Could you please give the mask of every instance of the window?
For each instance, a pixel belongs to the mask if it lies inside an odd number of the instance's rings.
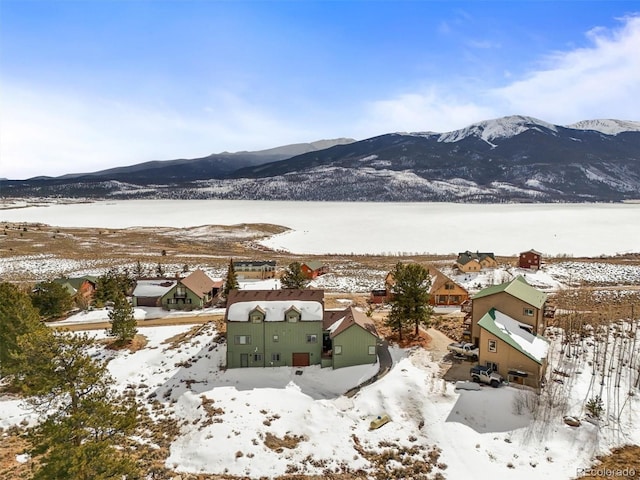
[[[279,342],[279,335],[273,335],[272,340],[275,343]]]
[[[258,353],[254,354],[253,355],[253,361],[256,362],[261,362],[263,357],[262,358],[262,354]]]
[[[294,307],[290,307],[285,313],[285,317],[286,321],[291,322],[296,322],[301,320],[301,312],[297,309]]]
[[[496,363],[490,362],[486,362],[486,366],[491,368],[494,372],[497,372],[498,370],[498,365]]]
[[[307,343],[317,343],[317,335],[315,334],[307,334],[306,339]]]
[[[246,345],[251,344],[251,336],[245,335],[236,335],[235,338],[235,344],[240,345]]]
[[[186,298],[185,301],[186,304],[190,304],[192,303],[192,299],[190,298]]]
[[[334,345],[333,349],[333,353],[336,355],[341,355],[342,353],[342,346],[340,345]]]
[[[177,286],[176,289],[176,296],[179,297],[185,297],[186,295],[186,288],[183,286]]]
[[[259,306],[255,306],[249,313],[249,321],[252,323],[259,323],[265,320],[265,311]]]
[[[176,299],[174,298],[168,298],[167,301],[168,304],[174,304],[176,303]]]
[[[272,353],[271,356],[271,361],[274,362],[280,362],[280,353]]]
[[[368,348],[368,354],[371,355],[375,355],[376,353],[376,346],[374,345],[370,345]]]
[[[497,352],[497,344],[496,340],[490,340],[492,339],[488,340],[488,348],[489,352]]]
[[[454,290],[455,288],[454,284],[450,283],[446,283],[445,286],[445,290]]]
[[[524,308],[523,312],[524,316],[534,316],[534,309],[528,308]]]

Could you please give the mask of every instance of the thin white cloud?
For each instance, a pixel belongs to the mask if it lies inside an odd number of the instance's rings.
[[[597,27],[586,34],[592,46],[564,52],[558,52],[548,57],[543,69],[531,73],[524,78],[505,87],[496,89],[491,92],[503,111],[516,112],[538,117],[559,124],[564,124],[586,119],[603,118],[637,119],[640,106],[640,15],[621,18],[621,28],[612,30]]]
[[[409,131],[451,131],[485,119],[514,114],[530,115],[556,124],[566,124],[586,119],[609,118],[637,120],[640,109],[640,15],[621,18],[619,27],[614,29],[596,28],[586,33],[588,47],[557,52],[543,59],[543,66],[524,74],[510,71],[502,79],[509,84],[503,87],[482,89],[475,83],[453,79],[412,92],[405,92],[367,103],[354,111],[347,103],[339,110],[317,98],[302,112],[268,110],[228,91],[212,91],[195,113],[182,108],[142,104],[135,100],[120,101],[77,92],[65,93],[14,85],[5,80],[2,86],[0,138],[0,177],[19,178],[96,170],[157,159],[192,158],[222,151],[254,150],[292,143],[345,136],[361,139],[390,132]]]
[[[586,36],[591,43],[590,47],[555,53],[544,60],[544,67],[523,76],[512,72],[505,73],[505,80],[512,81],[508,86],[486,90],[479,90],[452,80],[450,85],[432,86],[424,91],[400,94],[394,97],[372,102],[367,107],[366,118],[359,127],[363,131],[383,133],[393,131],[433,131],[442,132],[461,128],[479,120],[515,114],[529,115],[557,124],[567,124],[586,119],[611,118],[637,120],[640,107],[640,16],[630,16],[622,19],[620,28],[611,30],[599,28],[587,32]]]
[[[444,132],[460,128],[471,123],[485,119],[493,115],[494,111],[472,102],[468,102],[450,93],[447,93],[441,89],[432,88],[426,92],[401,95],[391,99],[373,102],[368,106],[364,119],[358,127],[362,133],[369,132],[375,132],[379,134],[402,131],[407,132],[434,131]]]
[[[209,105],[204,105],[199,113],[186,113],[164,108],[143,106],[90,96],[63,94],[33,90],[4,83],[3,87],[2,118],[0,145],[0,177],[16,179],[42,175],[58,176],[67,173],[89,172],[156,159],[191,158],[219,152],[268,148],[287,143],[291,136],[301,137],[302,133],[282,124],[278,119],[246,104],[236,97],[220,91],[211,96]]]

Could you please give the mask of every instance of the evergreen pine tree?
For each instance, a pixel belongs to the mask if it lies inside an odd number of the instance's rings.
[[[137,332],[137,324],[134,315],[134,308],[125,296],[121,295],[115,299],[113,308],[108,314],[111,325],[110,335],[117,337],[117,341],[124,344],[128,342],[134,338]]]
[[[129,276],[127,270],[121,273],[115,269],[111,269],[105,274],[101,276],[97,279],[96,291],[94,297],[95,304],[100,308],[109,302],[115,302],[116,298],[121,295],[128,295],[133,287],[135,281]]]
[[[141,263],[138,259],[134,267],[133,272],[135,278],[138,279],[142,278],[144,275],[144,268]]]
[[[45,417],[43,421],[31,429],[29,436],[32,446],[32,456],[40,456],[33,479],[84,479],[140,478],[137,466],[127,451],[128,437],[134,433],[139,416],[139,411],[134,397],[120,395],[113,388],[114,381],[107,373],[106,361],[93,359],[87,352],[96,342],[86,334],[72,335],[47,329],[23,335],[19,340],[20,353],[15,356],[18,366],[19,385],[34,410]]]
[[[36,289],[30,295],[33,306],[38,309],[41,316],[45,318],[53,318],[61,316],[73,308],[74,303],[72,294],[61,284],[51,281],[39,283]]]
[[[165,273],[165,271],[163,265],[160,263],[158,263],[156,267],[156,276],[157,278],[161,278],[164,277]]]
[[[305,275],[299,262],[291,262],[285,269],[280,279],[281,284],[283,289],[302,289],[306,288],[309,283],[309,279]]]
[[[15,364],[14,354],[18,353],[18,338],[22,335],[38,330],[48,330],[48,327],[41,324],[37,310],[33,306],[30,297],[26,293],[21,291],[14,285],[7,282],[0,282],[0,377],[11,373],[12,368]]]
[[[237,275],[235,271],[233,263],[233,259],[230,260],[227,273],[224,284],[223,290],[223,294],[225,298],[226,298],[231,290],[239,288],[239,284],[237,279]]]
[[[392,273],[395,281],[391,289],[393,296],[391,302],[391,311],[386,322],[387,326],[398,332],[401,341],[403,328],[407,325],[413,324],[415,328],[415,333],[417,337],[421,325],[428,326],[433,309],[429,303],[429,291],[431,283],[428,270],[419,264],[403,264],[399,261]]]

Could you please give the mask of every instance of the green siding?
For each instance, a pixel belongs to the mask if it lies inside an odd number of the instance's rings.
[[[293,353],[309,353],[310,365],[320,364],[322,343],[322,321],[302,321],[296,322],[271,321],[258,323],[242,322],[227,322],[227,368],[241,368],[241,354],[248,354],[248,367],[292,366]],[[236,344],[236,337],[242,335],[251,336],[251,344],[244,345]],[[307,335],[315,335],[316,343],[307,343]],[[256,361],[255,354],[262,354],[261,358]],[[279,360],[273,358],[273,354],[279,354]],[[279,338],[274,342],[274,334]]]
[[[374,347],[374,353],[378,338],[358,325],[353,325],[331,339],[333,343],[333,369],[357,365],[368,364],[374,364],[377,360],[377,354],[369,354],[369,346]],[[335,346],[342,346],[342,354],[335,354]]]
[[[185,297],[176,298],[176,295],[178,284],[170,289],[170,290],[161,297],[161,306],[165,309],[170,310],[174,309],[181,310],[187,310],[203,308],[204,304],[203,298],[201,298],[192,291],[185,287],[186,293]],[[175,298],[177,303],[169,303],[169,299],[174,299]]]

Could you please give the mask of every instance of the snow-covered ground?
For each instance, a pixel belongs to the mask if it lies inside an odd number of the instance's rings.
[[[467,250],[493,251],[496,255],[509,256],[533,248],[547,255],[595,256],[638,251],[637,239],[640,235],[640,203],[618,204],[490,204],[326,202],[247,201],[215,200],[119,200],[93,203],[51,203],[12,209],[0,209],[0,221],[19,222],[37,222],[64,227],[88,227],[123,228],[136,226],[167,227],[195,227],[203,225],[234,225],[242,223],[267,223],[285,226],[293,230],[272,237],[262,243],[268,247],[302,254],[349,253],[368,254],[428,253],[445,255]]]
[[[584,402],[600,391],[601,376],[592,372],[593,349],[586,343],[570,357],[560,352],[560,336],[553,341],[550,368],[565,372],[551,380],[540,397],[509,386],[496,389],[459,390],[441,378],[440,367],[428,351],[393,349],[394,366],[388,375],[349,398],[341,394],[374,374],[378,364],[336,370],[313,368],[224,369],[226,346],[213,341],[216,332],[207,324],[178,346],[164,341],[188,330],[190,326],[146,327],[138,331],[149,339],[146,347],[136,352],[102,351],[110,358],[109,369],[121,389],[133,385],[146,404],[150,398],[160,401],[181,426],[180,434],[172,443],[166,466],[178,472],[230,474],[252,478],[270,478],[287,473],[325,474],[349,469],[373,472],[376,452],[406,450],[402,458],[419,460],[437,446],[441,455],[432,454],[435,466],[430,478],[439,471],[448,479],[475,478],[480,480],[513,477],[524,480],[544,478],[565,479],[575,478],[577,469],[589,466],[594,455],[617,445],[640,442],[639,396],[627,396],[636,374],[625,367],[620,388],[608,381],[601,393],[608,410],[599,427],[585,420]],[[0,428],[29,423],[35,420],[17,399],[0,399]],[[271,449],[267,445],[270,439],[289,436],[299,442],[292,448]],[[392,421],[377,430],[369,430],[370,420],[387,413]],[[572,415],[583,420],[579,428],[564,424],[563,415]],[[390,460],[387,466],[400,466],[396,461]]]

